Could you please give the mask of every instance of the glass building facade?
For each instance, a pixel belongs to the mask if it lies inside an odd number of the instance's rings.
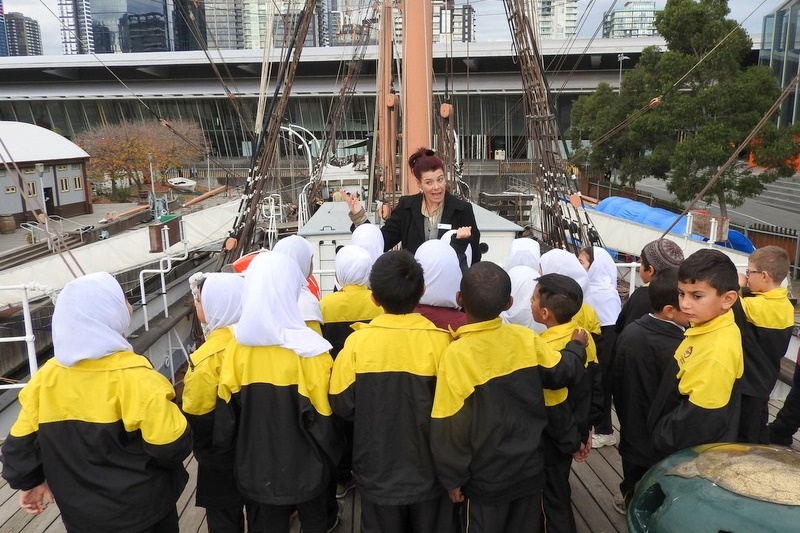
[[[761,49],[759,56],[759,63],[770,67],[777,78],[781,86],[785,88],[798,75],[800,51],[800,33],[798,26],[800,26],[800,0],[789,0],[783,4],[774,12],[763,18]],[[778,115],[778,127],[797,123],[800,97],[800,90],[796,87],[791,95],[784,100]]]
[[[41,101],[23,100],[0,102],[0,120],[29,122],[52,129],[70,139],[94,126],[118,123],[123,120],[134,121],[153,120],[153,116],[143,104],[147,105],[159,116],[169,120],[185,120],[199,123],[210,143],[212,157],[237,158],[249,156],[251,149],[247,134],[252,128],[252,124],[242,124],[226,98],[176,98],[171,99],[144,99],[141,103],[134,99],[52,100]],[[495,150],[505,150],[507,159],[523,159],[528,157],[522,100],[519,94],[498,94],[474,95],[456,95],[451,99],[456,111],[456,123],[461,153],[464,159],[486,160],[494,158]],[[319,138],[324,138],[327,117],[333,104],[333,96],[298,96],[291,99],[285,119],[288,123],[301,125],[315,134]],[[375,101],[373,95],[355,95],[343,123],[336,131],[342,147],[363,139],[373,130]],[[560,98],[558,112],[562,127],[566,130],[571,105],[577,95]],[[254,98],[241,98],[246,113],[255,109],[258,101]]]

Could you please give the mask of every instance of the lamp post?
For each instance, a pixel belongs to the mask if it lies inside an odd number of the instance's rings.
[[[153,158],[153,153],[148,153],[150,176],[151,188],[153,211],[153,216],[156,220],[160,216],[158,204],[155,189],[154,181]]]
[[[39,177],[40,187],[42,195],[42,209],[46,234],[47,234],[48,243],[50,243],[49,216],[46,203],[47,199],[45,194],[45,190],[43,182],[44,163],[35,163],[35,169]]]
[[[207,143],[206,145],[206,149],[207,169],[207,174],[206,172],[207,180],[207,188],[209,192],[211,189],[210,166],[210,151],[211,153],[210,147]]]
[[[618,88],[618,92],[621,93],[621,85],[622,73],[623,61],[628,60],[631,58],[621,53],[618,54],[619,69]]]

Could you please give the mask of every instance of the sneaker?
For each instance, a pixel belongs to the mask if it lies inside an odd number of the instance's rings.
[[[613,446],[617,444],[617,439],[614,433],[610,434],[596,434],[592,435],[592,448],[600,448],[606,446]]]
[[[345,498],[348,492],[353,489],[356,485],[355,481],[352,477],[344,484],[337,484],[336,489],[336,498],[341,499]]]
[[[613,505],[615,510],[621,514],[626,515],[627,513],[627,505],[625,500],[622,495],[615,495],[613,499]]]

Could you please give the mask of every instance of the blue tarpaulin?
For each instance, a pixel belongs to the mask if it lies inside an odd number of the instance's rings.
[[[656,228],[665,231],[674,221],[678,214],[659,208],[651,207],[643,203],[622,197],[609,197],[598,203],[596,210],[610,215]],[[750,253],[756,249],[751,241],[739,231],[729,230],[728,241],[715,243],[722,246],[746,253]],[[686,229],[687,217],[683,216],[670,232],[683,235]],[[691,236],[698,240],[708,240],[696,235]]]

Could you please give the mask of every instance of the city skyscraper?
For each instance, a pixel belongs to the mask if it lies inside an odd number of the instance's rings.
[[[8,55],[13,56],[26,56],[43,55],[42,41],[40,29],[38,21],[25,16],[22,13],[12,12],[4,15],[8,49]]]
[[[656,12],[655,1],[643,0],[633,0],[625,3],[624,7],[605,13],[603,17],[603,38],[649,37],[658,35],[654,25]]]
[[[455,6],[453,0],[434,0],[433,5],[433,19],[432,23],[433,31],[433,43],[475,42],[475,12],[473,7],[468,4]]]
[[[528,12],[533,14],[537,28],[539,41],[548,40],[562,40],[570,38],[577,33],[577,0],[529,0]]]
[[[3,0],[0,0],[0,57],[4,57],[9,55],[6,31],[6,24],[4,15]]]
[[[94,44],[93,26],[91,15],[91,6],[89,0],[58,0],[59,18],[61,26],[62,45],[64,53],[68,55],[94,53],[95,49]],[[103,49],[112,47],[112,36],[110,31],[103,31],[103,28],[98,28],[101,32],[101,45]]]

